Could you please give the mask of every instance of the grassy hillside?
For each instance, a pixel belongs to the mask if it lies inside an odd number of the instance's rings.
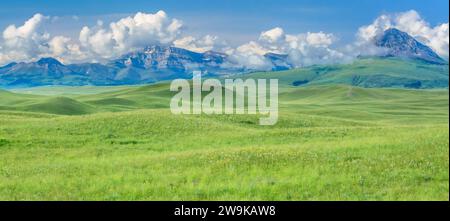
[[[289,70],[278,72],[266,72],[254,73],[248,76],[251,78],[278,78],[282,84],[296,86],[338,84],[345,84],[355,86],[373,88],[386,87],[409,88],[448,88],[449,74],[449,65],[436,65],[417,60],[404,60],[397,58],[364,58],[357,60],[350,64],[331,65],[323,66],[313,66],[306,68]]]
[[[341,85],[314,85],[295,87],[288,84],[281,85],[279,122],[273,126],[258,126],[258,115],[172,115],[167,107],[171,95],[166,84],[124,88],[95,94],[73,95],[69,97],[28,95],[0,91],[0,200],[7,200],[382,200],[448,200],[449,184],[449,139],[448,90],[371,89]],[[291,82],[286,78],[282,78],[282,82]]]

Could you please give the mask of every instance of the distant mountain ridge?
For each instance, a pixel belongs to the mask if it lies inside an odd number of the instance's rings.
[[[18,63],[14,62],[0,68],[0,86],[31,86],[54,85],[107,85],[140,84],[149,83],[177,78],[188,78],[192,77],[192,71],[196,70],[200,70],[210,76],[214,76],[240,72],[245,70],[241,68],[224,68],[220,66],[226,61],[227,56],[221,53],[210,51],[203,53],[199,53],[176,47],[153,45],[137,51],[126,54],[105,64],[95,63],[91,63],[73,64],[65,65],[53,58],[42,58],[35,62],[22,62]]]
[[[200,70],[208,76],[223,76],[251,71],[233,64],[226,54],[210,51],[199,53],[185,49],[169,46],[153,45],[124,55],[105,64],[95,63],[71,64],[65,65],[53,58],[42,58],[35,62],[13,62],[0,68],[0,87],[25,87],[51,85],[67,85],[71,86],[92,85],[112,85],[143,84],[178,78],[191,78],[193,70]],[[374,41],[375,46],[386,48],[388,52],[387,56],[421,60],[431,64],[448,64],[428,47],[422,44],[406,33],[395,29],[388,29]],[[287,70],[296,67],[290,63],[287,55],[268,53],[263,56],[272,63],[272,71]]]
[[[132,52],[124,55],[109,63],[120,68],[133,67],[137,68],[157,70],[164,69],[172,70],[176,71],[187,68],[191,64],[201,64],[205,67],[217,68],[226,59],[226,55],[224,54],[213,52],[199,53],[180,48],[154,45],[147,47],[140,51]]]

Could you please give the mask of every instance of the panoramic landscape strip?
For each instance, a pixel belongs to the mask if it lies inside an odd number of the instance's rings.
[[[35,2],[21,1],[3,4],[0,14],[0,200],[15,201],[258,201],[449,201],[449,72],[448,1],[412,1],[395,4],[388,1],[348,1],[348,5],[359,9],[351,13],[336,2],[283,1],[187,1],[183,6],[173,1],[138,1],[131,5],[118,4],[119,1]]]

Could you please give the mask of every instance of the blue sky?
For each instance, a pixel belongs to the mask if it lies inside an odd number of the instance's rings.
[[[383,13],[393,13],[415,9],[428,22],[433,26],[441,23],[448,22],[449,4],[448,0],[394,0],[342,0],[338,1],[308,0],[298,0],[294,1],[282,0],[275,1],[261,0],[176,0],[153,1],[147,0],[124,1],[120,0],[101,0],[97,1],[87,0],[68,1],[54,0],[15,0],[2,3],[0,10],[0,31],[10,24],[19,25],[35,13],[40,13],[51,16],[57,16],[63,18],[46,28],[51,31],[76,36],[83,25],[93,25],[100,19],[107,23],[118,19],[127,15],[131,15],[139,11],[153,13],[159,10],[164,10],[170,17],[182,20],[186,27],[186,32],[193,35],[213,34],[221,37],[232,43],[239,44],[255,38],[263,31],[277,26],[281,27],[288,33],[316,32],[321,31],[334,33],[340,38],[342,42],[351,41],[358,27],[369,24],[378,16]],[[72,19],[75,15],[79,19]]]
[[[388,28],[396,28],[407,33],[429,47],[445,59],[449,58],[449,47],[448,0],[336,0],[332,1],[316,0],[195,0],[137,0],[133,1],[115,0],[76,0],[72,1],[40,0],[13,0],[2,4],[0,11],[0,65],[15,61],[32,61],[44,57],[54,57],[65,63],[90,62],[105,62],[129,52],[141,49],[146,46],[155,44],[175,46],[197,52],[203,52],[211,50],[225,53],[244,66],[261,69],[269,68],[270,64],[264,56],[268,52],[286,54],[298,67],[315,64],[349,62],[359,55],[377,55],[379,51],[373,44],[373,40]]]

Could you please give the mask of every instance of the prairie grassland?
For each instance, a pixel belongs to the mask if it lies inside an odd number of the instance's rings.
[[[15,94],[0,91],[0,194],[0,200],[449,200],[449,139],[448,90],[367,89],[337,85],[333,86],[286,87],[281,89],[279,122],[274,126],[258,126],[259,117],[254,115],[172,115],[167,107],[169,95],[166,84],[127,88],[94,94],[65,97]]]

